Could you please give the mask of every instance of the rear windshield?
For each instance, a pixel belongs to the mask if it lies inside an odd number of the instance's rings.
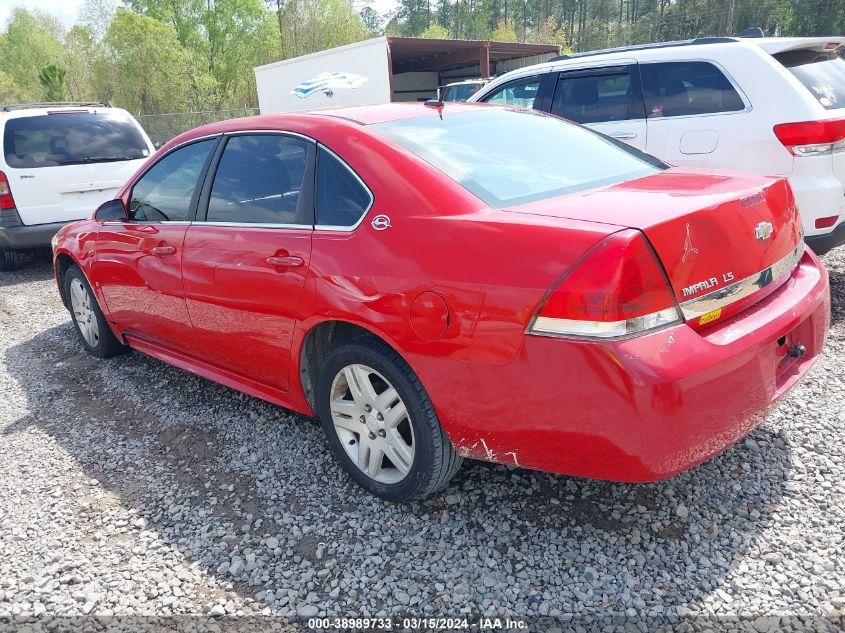
[[[74,112],[64,112],[45,115],[7,119],[3,136],[4,151],[6,163],[12,168],[28,168],[134,160],[149,157],[150,151],[137,123],[125,115],[108,113]]]
[[[408,149],[459,183],[490,206],[500,208],[527,203],[560,195],[641,178],[667,167],[660,161],[609,138],[558,118],[522,109],[480,108],[476,111],[450,114],[446,104],[442,115],[392,121],[373,125],[379,132]]]
[[[803,50],[774,55],[809,91],[826,110],[845,108],[845,60],[834,53],[822,53]]]

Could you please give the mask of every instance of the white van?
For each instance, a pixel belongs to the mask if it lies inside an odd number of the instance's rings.
[[[788,176],[802,217],[807,242],[819,255],[845,242],[845,60],[840,56],[845,50],[845,36],[808,38],[720,37],[635,46],[562,56],[544,64],[521,68],[499,77],[468,99],[472,102],[508,103],[543,110],[583,124],[675,165]]]
[[[24,260],[20,254],[28,249],[48,247],[54,234],[66,223],[89,216],[102,203],[114,197],[118,190],[155,150],[149,138],[135,119],[125,110],[101,104],[52,104],[0,105],[0,137],[2,144],[0,155],[0,270],[11,270]]]

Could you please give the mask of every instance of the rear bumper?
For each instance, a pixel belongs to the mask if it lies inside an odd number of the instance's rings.
[[[420,357],[411,359],[432,398],[445,429],[457,450],[465,456],[565,474],[621,481],[649,481],[668,477],[697,465],[734,444],[761,422],[774,403],[800,379],[821,352],[829,324],[830,300],[827,272],[816,256],[807,251],[787,282],[760,302],[720,324],[698,333],[683,323],[642,337],[612,342],[580,342],[527,335],[514,361],[503,367],[485,367]],[[786,349],[801,342],[808,350],[803,358],[783,360]]]
[[[18,250],[45,247],[49,247],[53,236],[67,223],[64,222],[60,223],[55,223],[35,225],[24,225],[8,227],[0,227],[0,247]]]
[[[825,234],[814,235],[805,237],[805,241],[813,250],[818,255],[824,255],[834,248],[839,246],[845,243],[845,221],[836,226],[833,231]]]

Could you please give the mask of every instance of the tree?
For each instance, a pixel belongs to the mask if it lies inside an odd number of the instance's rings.
[[[369,6],[365,6],[359,12],[365,28],[373,35],[379,35],[382,31],[382,18],[376,10]]]
[[[67,100],[65,85],[66,71],[53,63],[41,69],[38,76],[39,81],[46,90],[46,95],[47,101],[54,102]]]
[[[450,37],[449,33],[444,27],[437,23],[433,23],[420,34],[419,37],[433,39],[449,39]]]
[[[62,34],[62,27],[55,18],[43,12],[16,8],[13,12],[4,36],[0,42],[0,67],[16,87],[15,91],[22,100],[42,100],[47,92],[39,82],[39,75],[42,69],[51,64],[60,65],[63,53],[61,40]]]
[[[516,31],[513,26],[512,20],[502,18],[497,25],[491,35],[491,39],[495,41],[512,42],[518,42],[518,37]]]
[[[94,78],[94,68],[97,60],[101,53],[101,45],[89,28],[81,25],[74,25],[64,38],[64,50],[62,58],[62,67],[67,69],[66,86],[68,97],[74,101],[95,100],[96,96],[93,84]]]
[[[99,41],[104,37],[112,20],[117,12],[118,6],[117,0],[85,0],[79,12],[80,19],[80,23],[73,28],[84,27],[91,34],[93,38]]]
[[[173,28],[152,18],[121,9],[115,16],[103,40],[104,52],[96,67],[95,82],[101,98],[113,101],[131,111],[149,113],[181,111],[190,109],[189,87],[197,88],[196,61],[182,46]]]

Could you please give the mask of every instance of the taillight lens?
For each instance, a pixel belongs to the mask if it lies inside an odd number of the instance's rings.
[[[635,230],[624,230],[608,237],[596,247],[554,288],[548,293],[528,329],[529,333],[543,335],[606,338],[622,337],[681,322],[681,318],[674,296],[661,266],[643,234]]]
[[[0,209],[10,209],[15,208],[15,202],[11,192],[8,180],[4,172],[0,171]]]
[[[836,150],[845,149],[845,119],[827,120],[779,124],[774,126],[774,133],[780,141],[794,156],[808,156],[829,154]]]

